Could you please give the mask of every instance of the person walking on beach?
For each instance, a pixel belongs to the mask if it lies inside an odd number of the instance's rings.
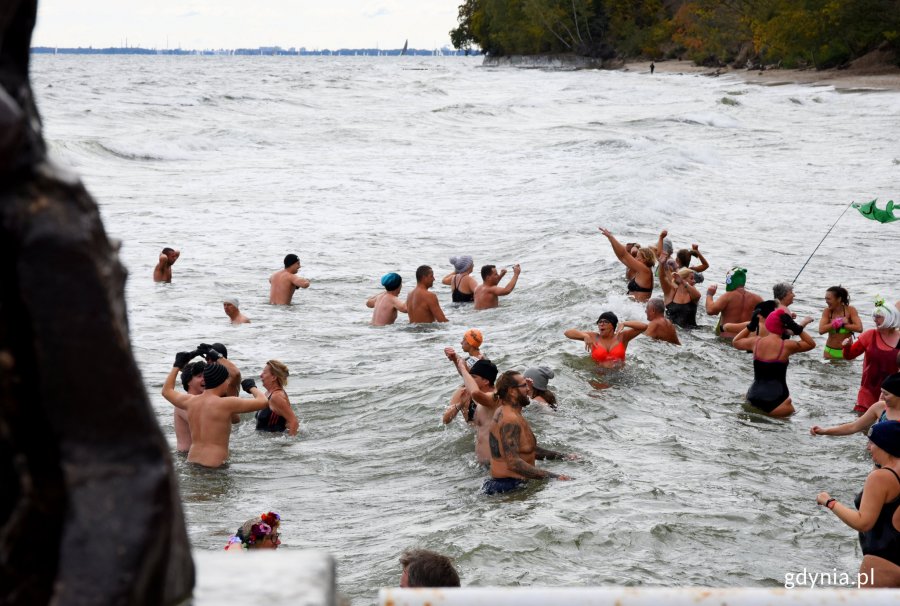
[[[485,481],[482,490],[487,494],[503,493],[523,487],[528,480],[553,478],[561,480],[571,480],[569,476],[540,469],[534,466],[536,459],[549,460],[572,460],[577,457],[545,449],[539,447],[529,424],[522,414],[523,408],[529,404],[530,383],[518,371],[505,371],[497,381],[494,398],[500,404],[493,417],[489,433],[489,442],[491,457],[491,478]]]
[[[172,265],[176,262],[180,255],[180,251],[168,247],[162,249],[157,264],[154,269],[153,278],[154,282],[158,282],[171,283],[172,277]]]
[[[718,301],[713,299],[718,286],[714,283],[708,287],[706,293],[705,308],[708,315],[720,315],[715,331],[718,337],[731,340],[737,335],[724,330],[724,324],[747,322],[751,319],[754,308],[763,301],[761,297],[745,289],[747,270],[739,267],[734,267],[726,276],[726,293],[720,297]]]
[[[677,345],[680,345],[676,329],[673,323],[665,317],[665,305],[662,299],[658,298],[648,300],[645,312],[648,322],[646,323],[635,321],[626,321],[622,323],[622,327],[632,329],[643,333],[644,335],[657,340],[663,341]]]
[[[247,323],[251,322],[244,314],[240,312],[238,297],[228,297],[223,300],[223,305],[224,311],[229,318],[232,324],[235,325]]]
[[[481,275],[484,283],[480,285],[474,290],[474,309],[480,310],[498,307],[499,303],[498,296],[505,296],[511,293],[515,287],[521,270],[519,264],[513,266],[513,276],[504,287],[499,287],[499,283],[506,273],[506,268],[498,273],[495,265],[486,265],[481,268]]]
[[[232,415],[260,410],[266,407],[268,402],[263,392],[258,389],[252,379],[243,380],[243,388],[254,397],[247,399],[238,397],[226,396],[228,370],[221,364],[208,364],[203,373],[205,389],[203,393],[196,395],[176,392],[174,388],[176,375],[190,360],[192,353],[186,352],[178,352],[172,369],[165,380],[162,392],[163,397],[173,405],[187,411],[192,441],[187,458],[187,462],[213,468],[222,466],[228,459]]]
[[[474,262],[472,257],[468,255],[463,255],[458,257],[451,257],[450,262],[454,267],[454,271],[446,276],[442,280],[442,284],[451,285],[451,300],[455,303],[466,303],[474,301],[474,292],[478,285],[474,278],[471,274],[474,267]]]
[[[402,287],[402,279],[399,274],[392,272],[381,277],[381,284],[386,291],[369,298],[366,303],[366,307],[374,309],[371,322],[372,326],[382,326],[392,324],[396,321],[398,312],[407,313],[407,304],[398,298]]]
[[[652,61],[649,67],[650,67],[650,71],[651,75],[653,75],[655,70],[655,63],[653,62]]]
[[[270,285],[270,296],[269,303],[276,305],[290,305],[295,290],[302,288],[307,289],[310,284],[309,280],[298,275],[299,270],[301,266],[299,259],[296,254],[288,254],[284,259],[284,269],[277,271],[271,275],[269,279]]]
[[[444,322],[448,321],[441,308],[436,295],[429,291],[434,282],[434,276],[432,268],[426,265],[417,267],[416,274],[417,285],[407,297],[406,304],[408,316],[410,323],[423,323]]]

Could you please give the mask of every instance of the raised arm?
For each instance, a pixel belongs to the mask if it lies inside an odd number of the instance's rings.
[[[451,285],[453,277],[456,275],[456,271],[454,271],[442,278],[441,283],[445,285]]]
[[[459,413],[463,411],[463,403],[468,401],[468,393],[465,387],[459,387],[454,393],[451,398],[449,406],[445,410],[442,417],[443,424],[449,424]],[[465,414],[463,418],[465,419]]]
[[[311,285],[309,280],[298,275],[294,275],[291,277],[291,281],[294,286],[298,288],[302,288],[306,289]]]
[[[648,267],[628,253],[625,248],[607,229],[600,227],[599,229],[603,235],[607,237],[617,258],[630,269],[636,272],[648,272],[652,273]]]
[[[647,330],[649,324],[635,321],[622,322],[622,328],[628,330],[620,330],[618,334],[618,338],[625,346],[633,339]]]
[[[463,379],[466,390],[477,403],[491,409],[497,408],[500,403],[495,399],[493,394],[488,394],[481,391],[474,379],[469,372],[467,365],[463,359],[456,357],[456,363],[457,370]]]
[[[733,338],[732,344],[736,348],[750,351],[753,349],[754,345],[759,338],[756,334],[750,333],[746,326]]]
[[[504,296],[509,294],[515,288],[518,278],[520,274],[520,267],[517,263],[513,268],[514,275],[508,282],[505,287],[494,287],[493,292],[498,296]]]
[[[729,293],[723,294],[717,302],[713,298],[717,289],[715,283],[707,288],[705,302],[705,307],[707,315],[716,315],[722,312],[727,305],[728,297]]]
[[[174,365],[163,384],[162,393],[164,398],[179,409],[186,410],[187,408],[186,404],[192,396],[186,393],[175,391],[175,379],[181,368]]]
[[[805,329],[799,334],[800,340],[798,341],[791,341],[787,344],[791,345],[792,353],[800,353],[809,351],[815,348],[815,342]]]
[[[254,379],[243,379],[241,385],[245,392],[251,394],[254,398],[242,398],[237,396],[221,397],[221,405],[225,407],[230,413],[243,413],[256,411],[267,407],[268,401],[263,392],[256,387]]]
[[[658,276],[663,293],[664,301],[669,301],[674,296],[674,292],[678,277],[673,276],[673,272],[667,263],[661,259],[659,266]]]
[[[708,269],[709,265],[707,261],[700,250],[697,244],[692,244],[691,255],[696,257],[700,261],[700,265],[695,266],[691,266],[690,269],[696,272],[702,272]]]
[[[664,251],[664,241],[668,234],[667,230],[664,229],[660,232],[657,243],[656,248],[656,253],[659,257]]]
[[[520,456],[520,442],[522,430],[520,425],[516,423],[505,423],[500,428],[500,435],[503,447],[504,459],[508,468],[513,471],[526,478],[533,479],[542,479],[559,477],[558,475],[548,471],[540,469],[525,462]]]

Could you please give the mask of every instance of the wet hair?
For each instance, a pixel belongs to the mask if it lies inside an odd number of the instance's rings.
[[[849,294],[847,290],[841,286],[832,286],[825,291],[831,293],[837,297],[841,302],[842,304],[847,305],[849,304],[850,300]]]
[[[510,390],[521,382],[514,379],[515,376],[523,377],[519,371],[509,370],[501,374],[495,383],[495,399],[502,401],[505,400]]]
[[[647,308],[651,308],[657,311],[659,314],[664,315],[665,313],[665,304],[662,298],[651,298],[647,303]]]
[[[169,247],[166,247],[162,249],[162,254],[166,254],[167,255],[175,252],[173,248]]]
[[[495,269],[496,269],[496,265],[485,265],[480,269],[482,280],[486,280],[488,276],[490,276]]]
[[[676,254],[676,259],[680,266],[684,268],[688,268],[690,264],[692,255],[691,250],[687,249],[679,249]]]
[[[433,271],[431,267],[427,265],[422,265],[417,268],[416,273],[416,278],[417,282],[421,282],[424,278],[433,273]]]
[[[186,365],[182,370],[181,375],[182,384],[186,392],[188,390],[189,384],[193,377],[198,375],[202,375],[207,363],[201,361],[200,361]]]
[[[449,558],[435,552],[419,549],[405,551],[399,559],[401,564],[406,571],[409,587],[460,587],[460,580],[458,574]]]
[[[773,288],[773,299],[780,301],[783,299],[794,290],[792,284],[784,282],[780,282],[775,284]]]
[[[657,260],[656,253],[650,248],[641,246],[638,253],[638,257],[646,266],[648,263],[651,267],[656,264]]]
[[[539,397],[543,398],[546,402],[553,410],[557,410],[557,400],[555,395],[552,391],[548,390],[540,390],[533,387],[532,389],[534,397]]]
[[[287,386],[288,381],[289,371],[287,365],[275,359],[266,361],[266,365],[269,367],[270,371],[275,377],[281,387]]]

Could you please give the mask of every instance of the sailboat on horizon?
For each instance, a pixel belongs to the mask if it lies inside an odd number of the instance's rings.
[[[401,57],[407,55],[408,45],[408,39],[406,39],[402,49],[400,53]]]

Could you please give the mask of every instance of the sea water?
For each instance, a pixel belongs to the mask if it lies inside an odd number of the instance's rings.
[[[625,297],[624,271],[597,226],[608,227],[620,240],[653,244],[664,227],[679,249],[697,241],[711,264],[706,283],[720,283],[733,264],[749,268],[747,287],[769,299],[774,282],[792,279],[849,202],[900,197],[900,93],[837,90],[829,86],[754,86],[733,78],[606,71],[549,71],[481,68],[478,58],[61,56],[34,56],[32,80],[54,157],[80,173],[99,205],[109,236],[123,241],[121,256],[130,273],[126,291],[132,344],[161,427],[174,448],[172,408],[159,394],[176,352],[220,340],[246,377],[255,377],[270,358],[290,367],[289,395],[302,423],[298,438],[257,433],[250,414],[233,430],[228,468],[200,471],[174,456],[191,542],[199,550],[220,550],[242,521],[269,509],[281,512],[283,549],[323,549],[335,554],[340,590],[359,604],[374,601],[378,587],[398,584],[400,552],[414,546],[453,556],[465,585],[776,586],[803,568],[854,572],[861,558],[855,533],[814,502],[821,489],[849,504],[871,468],[863,437],[812,437],[808,427],[851,421],[861,363],[823,363],[820,348],[792,358],[787,378],[798,414],[775,421],[744,408],[744,394],[752,379],[751,356],[713,338],[713,318],[699,312],[701,329],[681,332],[681,348],[640,337],[630,344],[625,369],[599,375],[580,343],[563,338],[566,328],[591,329],[600,312],[611,309],[622,319],[643,320],[643,307]],[[542,447],[581,454],[581,461],[540,464],[575,481],[538,483],[509,496],[485,497],[478,492],[486,474],[474,462],[472,432],[458,421],[443,427],[440,416],[460,380],[442,352],[472,326],[485,333],[484,352],[504,370],[550,365],[560,409],[554,416],[525,411]],[[879,225],[851,210],[840,220],[796,282],[795,312],[820,317],[826,287],[843,284],[869,328],[874,295],[900,298],[896,277],[897,224]],[[439,278],[450,271],[449,256],[473,254],[476,266],[522,264],[520,283],[497,309],[479,312],[450,304],[449,287],[434,286],[450,321],[443,325],[370,327],[366,298],[380,291],[379,276],[397,270],[408,294],[418,265],[430,264]],[[312,287],[296,292],[293,307],[269,307],[267,279],[289,252],[298,254]],[[153,284],[152,268],[164,245],[181,249],[172,284]],[[221,300],[236,295],[253,324],[230,327]]]

